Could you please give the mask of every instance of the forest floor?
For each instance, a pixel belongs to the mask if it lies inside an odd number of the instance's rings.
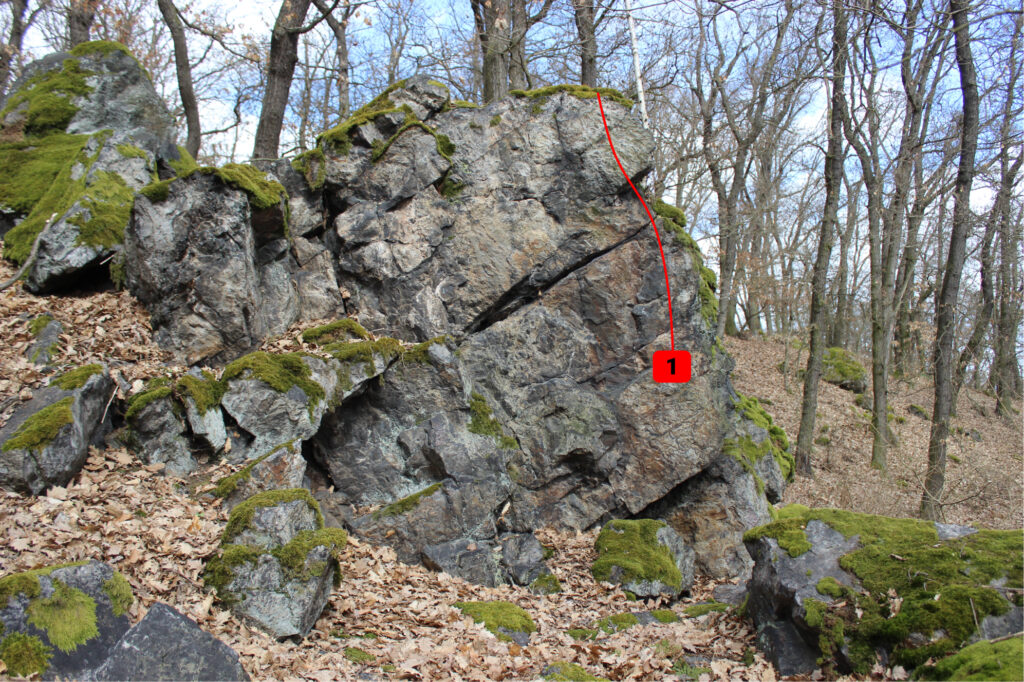
[[[709,599],[714,582],[699,577],[690,597],[670,606],[681,617],[678,623],[639,626],[592,641],[575,641],[566,630],[593,627],[596,620],[613,614],[658,608],[662,604],[629,602],[622,590],[594,582],[589,572],[596,533],[537,532],[542,541],[556,550],[548,565],[564,586],[561,594],[538,596],[518,587],[487,588],[398,562],[392,550],[351,539],[342,553],[343,579],[311,634],[301,642],[278,642],[237,620],[204,590],[201,578],[205,558],[215,551],[228,514],[203,494],[205,483],[230,472],[226,465],[208,462],[191,482],[157,474],[158,467],[144,467],[123,448],[93,450],[83,473],[66,488],[55,488],[38,498],[0,492],[0,575],[46,565],[92,558],[108,562],[127,577],[138,597],[129,614],[135,622],[155,600],[172,605],[232,647],[253,679],[369,679],[536,680],[546,664],[558,660],[579,663],[591,674],[612,679],[678,679],[672,664],[684,660],[705,671],[694,671],[700,680],[774,680],[774,669],[754,649],[750,625],[729,612],[686,618],[685,607]],[[136,387],[163,368],[169,358],[153,346],[146,313],[127,293],[100,292],[74,297],[33,297],[15,287],[0,294],[0,424],[49,377],[24,360],[30,319],[48,310],[67,329],[56,364],[63,369],[102,360]],[[906,422],[894,426],[901,442],[891,455],[888,478],[867,467],[870,445],[864,420],[853,411],[853,396],[823,383],[820,409],[834,444],[816,453],[817,478],[795,482],[786,493],[786,501],[911,517],[916,508],[928,434],[927,422],[905,413],[910,402],[928,406],[930,390],[925,384],[894,387],[893,403]],[[976,405],[992,406],[988,397],[965,390],[956,425],[981,434],[982,442],[959,436],[951,450],[962,462],[950,464],[949,487],[964,502],[946,507],[947,520],[1004,528],[1021,526],[1021,426],[976,413]],[[737,366],[733,377],[739,391],[772,402],[765,407],[795,440],[800,390],[794,381],[788,394],[775,367],[785,348],[771,341],[727,341]],[[538,630],[527,647],[499,641],[452,606],[457,601],[495,599],[512,601],[531,613]],[[877,668],[874,679],[905,679],[905,672]],[[268,345],[289,351],[299,346],[291,334]],[[373,656],[372,662],[356,663],[353,648]],[[14,272],[5,264],[0,264],[0,280]]]

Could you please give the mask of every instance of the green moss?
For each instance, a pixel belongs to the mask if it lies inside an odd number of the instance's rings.
[[[413,128],[418,128],[434,137],[437,151],[441,157],[450,162],[455,151],[455,146],[447,136],[439,133],[432,127],[416,118],[411,112],[406,112],[406,119],[396,132],[386,141],[375,143],[371,155],[371,160],[375,162],[380,160],[395,141],[404,133]]]
[[[931,417],[928,411],[924,407],[915,404],[911,404],[908,408],[908,411],[912,414],[925,420],[930,421]]]
[[[77,158],[90,136],[84,135],[71,135],[56,133],[33,139],[0,143],[0,205],[27,215],[47,192],[61,171]]]
[[[127,278],[125,267],[125,257],[123,251],[120,251],[110,259],[108,267],[108,273],[112,283],[117,290],[125,290]]]
[[[386,506],[378,511],[374,512],[373,517],[378,519],[384,517],[394,516],[406,513],[418,506],[423,499],[432,495],[442,488],[442,483],[436,483],[432,485]]]
[[[593,578],[599,581],[610,581],[614,566],[623,570],[619,581],[623,583],[635,581],[657,581],[677,589],[682,587],[682,576],[668,548],[658,543],[656,532],[667,525],[662,521],[647,519],[634,520],[612,520],[604,526],[595,543],[598,556],[592,567]]]
[[[143,187],[139,190],[139,194],[144,196],[153,203],[160,203],[166,200],[169,195],[169,190],[171,183],[176,179],[174,178],[152,182]]]
[[[452,179],[450,171],[446,173],[438,186],[439,193],[447,199],[451,201],[455,200],[465,188],[465,184]]]
[[[488,602],[459,602],[453,605],[478,623],[484,624],[485,628],[504,641],[511,641],[510,637],[500,632],[499,627],[511,632],[532,633],[536,631],[536,627],[531,617],[525,610],[514,604],[504,601],[490,601]]]
[[[551,558],[555,555],[555,548],[542,544],[543,558],[545,561]]]
[[[822,379],[827,382],[837,384],[849,381],[859,381],[866,380],[866,371],[851,353],[842,348],[833,347],[825,350],[823,356]]]
[[[836,598],[841,598],[848,590],[832,577],[828,576],[819,580],[815,587],[820,594]]]
[[[287,199],[287,193],[284,187],[277,181],[269,180],[265,174],[254,166],[247,164],[228,163],[221,167],[205,167],[199,168],[199,172],[215,176],[225,184],[245,192],[249,198],[250,203],[255,209],[264,210],[277,206]]]
[[[125,229],[130,218],[134,197],[134,193],[117,173],[105,171],[96,171],[92,182],[83,192],[79,199],[89,216],[86,220],[84,213],[80,213],[71,218],[68,222],[79,227],[79,233],[75,244],[95,247],[108,248],[123,242]]]
[[[319,505],[307,489],[300,488],[292,489],[265,491],[252,496],[244,501],[234,508],[229,516],[221,541],[222,546],[232,544],[232,540],[249,527],[254,513],[258,508],[269,507],[296,501],[304,501],[314,512],[316,516],[316,528],[323,529],[323,518]]]
[[[2,451],[9,451],[19,449],[26,449],[36,452],[41,452],[58,434],[63,427],[73,422],[72,408],[73,396],[69,396],[40,410],[26,420],[7,441],[3,442]]]
[[[330,548],[332,552],[344,547],[347,542],[347,534],[344,530],[337,528],[321,528],[314,530],[305,530],[300,532],[290,541],[282,547],[271,550],[271,554],[280,562],[286,576],[292,577],[302,580],[307,580],[311,577],[321,577],[327,568],[326,562],[317,562],[307,569],[305,565],[310,552],[317,547],[322,546]]]
[[[509,95],[534,99],[549,97],[559,93],[566,93],[580,99],[596,99],[598,93],[605,99],[614,101],[631,110],[633,101],[625,97],[617,90],[610,88],[593,88],[581,85],[565,84],[561,85],[555,85],[527,91],[521,90],[510,90]]]
[[[259,548],[243,545],[228,545],[222,547],[220,554],[210,559],[203,574],[203,579],[206,586],[215,590],[219,600],[228,604],[236,602],[238,598],[235,594],[229,591],[228,587],[233,580],[236,567],[244,563],[255,564],[266,551]]]
[[[803,528],[813,518],[824,522],[847,537],[859,536],[860,546],[839,559],[840,566],[857,576],[865,590],[855,595],[828,581],[818,582],[819,591],[842,592],[848,601],[852,599],[863,614],[858,620],[846,612],[834,613],[824,604],[810,618],[841,618],[856,673],[870,669],[878,645],[892,650],[892,661],[911,669],[931,657],[946,655],[975,633],[975,620],[1004,613],[1009,606],[989,584],[1004,577],[1007,587],[1021,589],[1024,570],[1023,531],[982,531],[959,539],[940,541],[933,524],[923,521],[858,514],[835,509],[810,509],[796,504],[778,509],[776,521],[745,533],[744,540],[773,536],[792,557],[811,549]],[[904,645],[910,633],[919,632],[927,636],[941,629],[948,635],[931,644],[913,650]],[[892,588],[903,601],[899,613],[890,613],[887,593]],[[834,635],[822,650],[824,656],[837,644]],[[835,635],[836,628],[833,622],[830,632]]]
[[[385,337],[371,341],[345,342],[331,343],[321,348],[341,363],[363,363],[363,370],[365,375],[372,376],[376,373],[376,366],[375,357],[379,357],[386,364],[403,353],[404,349],[401,342],[389,337]],[[345,390],[351,389],[352,383],[348,368],[339,369],[339,387]]]
[[[695,666],[689,663],[685,659],[681,658],[673,662],[673,672],[685,679],[699,679],[701,675],[711,675],[714,673],[710,667]]]
[[[545,669],[547,671],[543,675],[543,679],[564,682],[607,682],[607,679],[593,676],[586,672],[584,668],[578,664],[559,660],[556,660],[547,665]]]
[[[133,419],[144,409],[150,404],[158,400],[171,396],[173,392],[173,388],[170,384],[170,379],[166,377],[154,377],[147,382],[145,390],[129,398],[125,414],[125,418],[129,421]]]
[[[445,344],[452,339],[446,335],[441,335],[415,345],[403,351],[402,358],[402,362],[408,362],[422,364],[429,361],[428,349],[435,344]]]
[[[350,117],[335,127],[321,133],[317,138],[317,146],[322,149],[328,147],[334,152],[344,156],[348,154],[351,148],[351,136],[359,126],[372,122],[375,118],[383,114],[409,111],[408,107],[401,109],[397,108],[389,97],[391,93],[405,85],[406,81],[402,80],[392,85],[371,101],[359,109]]]
[[[301,334],[302,341],[306,343],[314,343],[319,345],[356,338],[368,341],[371,337],[368,331],[352,318],[344,318],[316,327],[304,330]]]
[[[377,660],[375,656],[355,647],[346,647],[343,652],[344,657],[353,663],[365,665],[374,663]]]
[[[536,593],[543,594],[552,594],[559,593],[563,590],[560,581],[552,574],[546,573],[537,577],[528,587]]]
[[[574,628],[566,631],[572,638],[579,640],[596,640],[600,634],[600,631],[596,629]]]
[[[500,125],[502,118],[500,114],[496,114],[490,119],[489,126],[494,127]]]
[[[326,159],[322,149],[317,147],[297,155],[291,162],[292,168],[297,172],[303,175],[309,187],[314,190],[322,188],[326,179]]]
[[[84,96],[93,91],[87,83],[85,78],[93,73],[81,68],[77,59],[65,59],[60,70],[53,70],[33,76],[17,91],[10,95],[4,108],[0,113],[0,120],[27,103],[27,115],[24,130],[25,136],[40,136],[55,132],[63,133],[78,110],[73,101],[74,97]]]
[[[793,455],[789,452],[790,443],[787,435],[782,427],[775,425],[771,417],[761,406],[757,398],[740,395],[735,404],[736,409],[742,413],[748,419],[763,429],[768,432],[771,453],[778,464],[785,480],[792,481],[794,476],[795,462]]]
[[[115,148],[124,158],[138,158],[149,162],[149,156],[146,151],[134,145],[126,143],[118,143]]]
[[[636,615],[627,612],[613,615],[603,618],[596,622],[596,626],[602,631],[609,634],[625,630],[640,623]]]
[[[987,640],[983,640],[966,647],[957,653],[939,661],[933,666],[926,666],[915,675],[915,679],[940,680],[1004,680],[1008,682],[1016,682],[1024,678],[1024,639],[1016,635],[1015,637],[995,643]]]
[[[175,394],[181,398],[188,397],[194,402],[198,413],[202,415],[219,406],[222,398],[227,389],[226,383],[217,380],[213,374],[204,370],[201,378],[190,374],[183,375],[175,384]]]
[[[4,638],[0,643],[0,659],[6,666],[7,672],[15,676],[29,677],[35,674],[45,673],[49,667],[49,661],[52,656],[52,650],[41,641],[38,637],[20,632],[15,632]]]
[[[168,164],[178,177],[187,177],[199,169],[199,166],[189,152],[180,145],[176,147],[179,154],[179,159],[175,160],[168,160]]]
[[[668,624],[678,622],[679,619],[675,612],[669,609],[659,609],[657,610],[651,611],[651,614],[658,622]]]
[[[480,108],[480,105],[473,102],[462,100],[455,100],[450,103],[451,108],[476,109]]]
[[[724,603],[714,602],[697,604],[689,606],[684,609],[684,614],[688,617],[694,618],[702,616],[712,612],[724,612],[729,609],[729,605]]]
[[[117,617],[127,613],[134,600],[132,588],[126,578],[120,573],[115,571],[113,576],[103,584],[103,590],[107,595],[111,602],[113,614]]]
[[[99,635],[96,623],[96,601],[84,592],[76,588],[70,587],[58,580],[53,580],[53,594],[48,597],[37,597],[30,602],[27,609],[28,622],[37,628],[46,632],[48,639],[60,650],[66,653],[73,651],[80,645]]]
[[[227,364],[222,375],[222,381],[226,382],[237,377],[242,377],[260,380],[278,392],[285,393],[295,386],[302,390],[308,398],[308,408],[311,419],[316,405],[325,398],[324,388],[311,379],[311,371],[304,361],[305,353],[291,353],[279,354],[256,351]]]
[[[518,441],[505,433],[501,424],[493,415],[492,411],[485,399],[481,394],[474,392],[470,396],[469,406],[471,414],[471,419],[467,429],[472,433],[493,437],[497,442],[499,447],[503,449],[514,449],[518,447]]]
[[[90,377],[99,374],[103,373],[103,366],[99,364],[88,364],[64,373],[53,380],[50,385],[55,385],[64,390],[74,390],[83,387]]]
[[[702,254],[696,242],[686,229],[686,218],[682,210],[659,200],[653,203],[653,211],[661,217],[663,226],[673,234],[675,241],[685,248],[690,255],[694,266],[699,274],[698,283],[698,292],[701,303],[701,314],[706,323],[713,328],[717,321],[718,307],[718,300],[715,294],[717,286],[717,280],[715,272],[704,266]]]
[[[34,571],[29,571],[10,575],[0,578],[0,608],[6,608],[9,604],[11,598],[16,595],[21,594],[30,599],[39,596],[41,589],[38,573]]]
[[[48,314],[42,314],[33,319],[30,323],[28,331],[32,337],[36,337],[55,319]]]
[[[268,452],[246,464],[243,468],[236,472],[219,480],[213,492],[216,497],[225,498],[234,493],[239,484],[250,479],[254,467],[281,449],[287,447],[290,451],[295,451],[295,441],[293,440],[277,446]]]
[[[121,52],[134,58],[130,50],[123,44],[119,42],[106,40],[98,40],[81,43],[75,46],[70,52],[73,56],[82,57],[93,55],[109,56],[112,52]]]

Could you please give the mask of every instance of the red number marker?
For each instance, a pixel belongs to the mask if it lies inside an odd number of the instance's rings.
[[[688,351],[678,350],[663,350],[654,352],[653,359],[653,380],[658,383],[687,383],[691,377],[691,356]]]

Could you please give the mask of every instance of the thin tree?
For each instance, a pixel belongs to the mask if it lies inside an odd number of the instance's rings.
[[[67,49],[90,40],[90,30],[94,20],[100,0],[71,0],[67,8]]]
[[[33,11],[28,12],[29,4],[28,0],[13,0],[9,3],[11,14],[11,21],[8,34],[0,48],[0,101],[4,96],[8,83],[21,54],[22,46],[26,32],[34,22],[37,15],[49,5],[49,0],[42,0]]]
[[[189,59],[187,42],[179,12],[172,0],[157,0],[158,7],[171,35],[173,45],[178,88],[186,121],[187,134],[185,148],[193,157],[197,157],[201,142],[201,130],[198,104],[194,88],[191,65]]]
[[[954,362],[953,348],[956,307],[966,252],[967,235],[970,229],[970,194],[974,176],[979,122],[978,86],[970,41],[969,0],[950,0],[949,7],[953,25],[954,41],[962,101],[962,115],[960,135],[960,155],[953,195],[954,205],[950,244],[937,307],[934,355],[935,393],[928,450],[928,463],[920,511],[922,518],[939,521],[945,477],[946,454],[950,415],[952,411]]]

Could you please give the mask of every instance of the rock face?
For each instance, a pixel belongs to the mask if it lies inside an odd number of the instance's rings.
[[[109,657],[93,674],[92,679],[109,681],[132,679],[169,681],[186,679],[231,681],[250,679],[240,663],[237,654],[226,645],[199,627],[196,623],[165,604],[155,603],[150,608],[145,617],[124,636],[113,649]]]
[[[983,531],[907,519],[892,519],[829,509],[813,510],[792,504],[779,510],[779,520],[748,532],[744,539],[755,564],[748,586],[747,612],[756,623],[758,644],[783,675],[805,674],[820,666],[828,672],[866,674],[880,655],[883,664],[910,669],[953,652],[969,642],[1019,632],[1024,624],[1024,611],[1019,603],[1022,531]]]
[[[325,529],[319,505],[305,489],[261,493],[251,497],[233,510],[222,538],[220,554],[208,563],[206,575],[206,583],[215,588],[219,599],[229,605],[236,614],[276,637],[305,636],[313,626],[327,602],[334,582],[339,576],[335,553],[348,541],[345,532],[338,529]]]
[[[33,292],[47,292],[70,285],[91,283],[102,263],[119,249],[132,207],[133,194],[149,182],[160,165],[180,158],[174,143],[173,121],[145,71],[123,46],[114,43],[96,42],[79,45],[71,53],[53,54],[28,66],[0,110],[0,131],[6,142],[0,152],[3,164],[14,169],[41,167],[50,169],[25,184],[27,176],[4,178],[11,196],[0,196],[0,202],[18,224],[5,234],[5,256],[22,262],[36,237],[43,230],[39,252],[29,271],[26,286]]]
[[[81,469],[87,458],[89,445],[100,442],[109,426],[109,415],[104,414],[113,389],[113,384],[105,367],[90,365],[58,377],[49,386],[37,391],[32,400],[23,405],[0,431],[0,488],[36,495],[53,485],[66,485]]]

